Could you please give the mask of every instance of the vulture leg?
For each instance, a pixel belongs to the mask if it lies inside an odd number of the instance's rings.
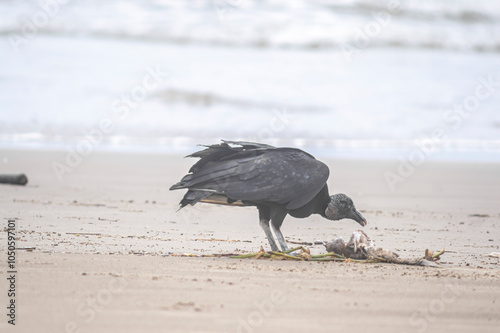
[[[269,224],[269,220],[264,219],[260,219],[260,224],[265,233],[268,240],[271,246],[272,251],[279,251],[279,250],[273,237]]]
[[[279,228],[276,228],[273,223],[273,225],[272,226],[275,234],[282,249],[282,251],[287,251],[288,249],[287,244],[282,233]]]
[[[269,209],[265,208],[259,208],[259,211],[260,225],[264,231],[269,242],[271,247],[272,251],[279,251],[271,231],[271,229],[269,225],[270,220],[269,216],[270,214]]]
[[[274,211],[272,217],[272,227],[277,238],[281,248],[282,248],[282,251],[287,251],[288,247],[284,237],[280,229],[281,225],[282,225],[283,221],[287,214],[286,210],[277,210],[279,211]]]

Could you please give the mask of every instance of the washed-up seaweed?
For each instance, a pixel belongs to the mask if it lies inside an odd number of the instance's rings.
[[[400,258],[398,254],[389,250],[374,246],[373,242],[362,230],[355,231],[347,244],[340,236],[331,241],[323,243],[327,251],[325,254],[311,255],[309,248],[302,246],[296,247],[287,251],[280,252],[276,251],[268,252],[261,247],[259,252],[241,255],[231,256],[231,258],[244,259],[244,258],[257,259],[289,260],[300,261],[330,261],[349,262],[372,263],[388,263],[409,265],[439,267],[437,262],[445,251],[444,249],[435,253],[426,249],[423,257],[410,259],[406,259]]]

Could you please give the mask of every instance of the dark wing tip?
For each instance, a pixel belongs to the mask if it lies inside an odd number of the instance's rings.
[[[181,182],[180,182],[178,183],[177,183],[173,185],[169,188],[170,191],[174,190],[181,189],[185,188]]]
[[[269,145],[260,143],[244,141],[236,141],[226,140],[222,139],[223,144],[230,145],[236,145],[240,146],[244,148],[261,149],[272,149],[276,147]]]

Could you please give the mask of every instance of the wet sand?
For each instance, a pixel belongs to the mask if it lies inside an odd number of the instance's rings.
[[[329,330],[360,330],[364,332],[432,332],[445,330],[495,332],[500,324],[500,259],[488,257],[488,253],[499,252],[500,234],[500,165],[494,164],[454,163],[425,163],[392,192],[384,178],[385,172],[395,170],[399,163],[394,161],[326,161],[332,171],[328,184],[332,193],[343,192],[351,196],[370,224],[364,229],[377,245],[396,251],[403,257],[421,256],[426,248],[434,250],[446,249],[440,269],[382,264],[329,263],[175,257],[182,254],[200,255],[255,252],[268,243],[258,223],[256,209],[200,205],[176,211],[184,191],[168,191],[168,187],[183,176],[194,160],[168,155],[92,153],[59,181],[52,167],[53,161],[64,162],[66,153],[5,150],[0,152],[1,173],[26,173],[29,179],[27,187],[0,185],[0,203],[5,227],[9,218],[16,219],[18,267],[18,315],[15,331],[68,332],[142,331],[146,330],[176,332],[247,332]],[[360,226],[351,220],[330,221],[314,216],[307,219],[286,218],[282,229],[286,238],[295,241],[329,240],[337,236],[347,237]],[[5,263],[0,276],[2,290],[7,290]],[[1,249],[6,249],[6,232],[1,232]],[[311,247],[312,253],[323,253],[323,246]],[[0,328],[12,330],[3,317]],[[7,305],[6,292],[1,292],[0,301]]]

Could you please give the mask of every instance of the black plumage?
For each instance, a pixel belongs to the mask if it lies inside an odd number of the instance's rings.
[[[366,221],[354,207],[352,200],[343,194],[329,195],[326,183],[329,176],[329,170],[327,166],[302,150],[293,148],[278,148],[264,144],[245,142],[224,141],[220,144],[211,145],[202,150],[187,156],[200,158],[178,184],[172,185],[171,190],[188,188],[188,191],[180,202],[181,207],[202,202],[231,205],[256,206],[259,211],[260,224],[264,230],[273,250],[278,250],[269,226],[270,221],[283,251],[287,249],[286,243],[280,229],[282,223],[287,214],[300,218],[308,217],[312,214],[319,214],[328,219],[337,220],[343,218],[350,218],[365,226]]]

